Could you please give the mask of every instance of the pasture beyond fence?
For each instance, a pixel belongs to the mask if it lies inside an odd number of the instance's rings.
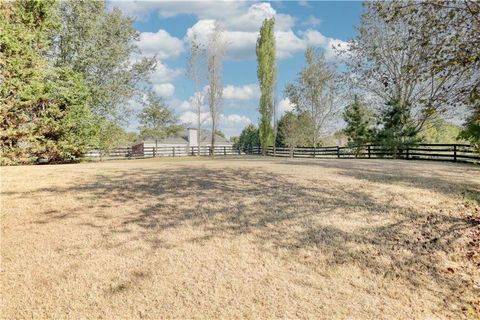
[[[297,147],[292,149],[283,147],[276,147],[274,152],[273,146],[268,147],[266,154],[269,156],[303,158],[358,158],[367,159],[390,158],[413,160],[430,160],[464,162],[480,162],[480,155],[473,146],[465,144],[416,144],[402,149],[398,149],[394,151],[378,145],[369,145],[358,147],[342,147],[338,146],[324,147]],[[256,147],[239,149],[232,146],[219,146],[212,148],[208,146],[192,147],[175,146],[167,147],[145,147],[139,150],[134,150],[131,148],[118,148],[103,153],[97,150],[91,150],[87,152],[86,157],[91,158],[119,159],[140,158],[163,157],[208,156],[213,155],[217,156],[248,155],[261,155],[261,147]]]

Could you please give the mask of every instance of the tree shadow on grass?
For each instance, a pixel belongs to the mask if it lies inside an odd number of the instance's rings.
[[[311,159],[309,160],[299,160],[281,161],[280,164],[297,165],[302,166],[307,165],[319,169],[336,169],[340,175],[366,181],[378,183],[383,183],[391,185],[399,185],[415,187],[465,199],[480,204],[480,167],[472,164],[465,164],[443,163],[423,161],[385,160],[340,159],[318,160]],[[463,179],[466,170],[472,178],[477,178],[477,181]]]
[[[117,170],[98,175],[93,182],[59,188],[38,189],[35,193],[44,194],[72,194],[86,200],[87,210],[78,210],[62,215],[45,215],[41,224],[69,218],[94,218],[96,223],[82,221],[78,223],[100,230],[113,239],[117,233],[131,234],[132,238],[144,240],[154,250],[159,248],[168,249],[182,244],[169,242],[161,237],[164,232],[176,230],[186,226],[200,230],[199,235],[182,241],[202,244],[214,238],[228,238],[246,234],[252,236],[257,246],[277,255],[279,250],[293,256],[309,251],[315,254],[324,254],[331,266],[351,264],[378,275],[402,280],[414,287],[422,286],[433,292],[440,288],[445,304],[438,309],[447,308],[450,302],[455,301],[465,305],[473,305],[473,280],[465,282],[459,274],[447,272],[438,257],[451,251],[455,243],[466,230],[479,227],[466,220],[439,212],[418,212],[415,208],[392,205],[387,198],[383,201],[372,197],[368,193],[340,183],[325,185],[313,181],[307,184],[295,181],[292,177],[268,173],[259,169],[246,169],[192,167],[141,169]],[[337,168],[340,174],[370,181],[390,183],[405,183],[449,194],[449,189],[443,186],[449,182],[437,177],[421,176],[404,176],[402,171],[394,173],[377,168],[360,165],[346,168],[333,162],[313,164],[308,161],[313,171],[320,167]],[[128,208],[128,212],[117,216],[100,215],[89,216],[89,212],[106,208]],[[349,228],[346,224],[349,219],[360,220],[375,216],[384,218],[384,222],[372,224],[363,223],[355,228]],[[108,243],[111,247],[126,245],[125,241],[117,243]],[[457,184],[452,187],[473,188],[477,186]],[[293,165],[302,165],[301,161],[287,162]],[[345,222],[336,224],[335,219]],[[465,294],[465,288],[472,294]]]

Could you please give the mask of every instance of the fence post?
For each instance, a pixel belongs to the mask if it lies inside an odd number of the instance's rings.
[[[213,150],[212,146],[209,146],[209,155],[212,155]]]
[[[156,147],[153,147],[153,157],[156,157]]]
[[[337,158],[340,158],[340,148],[341,147],[337,146]]]
[[[368,157],[370,160],[371,156],[371,147],[372,146],[368,145]]]
[[[458,145],[454,144],[454,160],[456,163],[457,159],[457,146]]]
[[[226,156],[226,146],[224,146],[224,156]]]
[[[409,157],[409,148],[407,145],[406,150],[406,158],[408,161]]]
[[[238,155],[240,155],[241,154],[240,147],[238,147]]]
[[[172,147],[172,152],[173,150],[172,155],[174,158],[175,156],[175,147]]]
[[[314,148],[313,152],[314,150],[313,154],[313,158],[317,157],[316,156],[316,147],[314,147]]]

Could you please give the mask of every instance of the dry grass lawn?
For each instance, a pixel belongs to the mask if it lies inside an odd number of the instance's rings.
[[[374,160],[291,160],[254,158],[250,159],[184,160],[142,160],[50,166],[1,167],[1,318],[72,319],[192,318],[251,319],[280,318],[349,319],[480,319],[480,166],[412,161]]]

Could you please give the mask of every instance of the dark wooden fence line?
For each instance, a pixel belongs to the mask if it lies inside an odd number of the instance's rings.
[[[480,155],[473,146],[465,144],[416,144],[395,153],[378,145],[369,145],[358,147],[347,147],[333,146],[313,148],[314,147],[298,147],[293,149],[282,147],[276,147],[275,154],[276,157],[314,158],[355,158],[368,159],[393,158],[411,160],[431,160],[446,161],[469,162],[480,162]],[[89,158],[104,159],[126,159],[156,157],[209,156],[213,154],[217,156],[252,155],[261,155],[261,147],[255,147],[239,149],[232,146],[219,146],[213,148],[207,146],[193,147],[171,146],[173,147],[145,147],[140,149],[124,148],[117,148],[103,153],[97,150],[90,150],[85,156]],[[273,156],[273,145],[267,149],[267,156]]]
[[[101,159],[130,159],[139,158],[162,157],[208,156],[212,156],[212,152],[216,156],[249,155],[257,155],[261,154],[261,147],[256,147],[240,149],[230,146],[217,146],[214,148],[207,146],[193,147],[174,146],[170,147],[159,147],[127,148],[118,148],[103,152],[93,149],[89,150],[85,155],[86,158]]]
[[[391,158],[411,160],[428,160],[451,161],[474,162],[480,162],[480,155],[473,146],[465,144],[414,144],[396,152],[386,149],[382,146],[376,145],[370,145],[355,147],[343,147],[335,146],[312,148],[314,147],[298,147],[293,149],[281,147],[276,147],[275,156],[280,157],[309,158],[360,158],[364,159],[381,158]],[[273,156],[274,154],[272,146],[267,149],[267,155]]]

